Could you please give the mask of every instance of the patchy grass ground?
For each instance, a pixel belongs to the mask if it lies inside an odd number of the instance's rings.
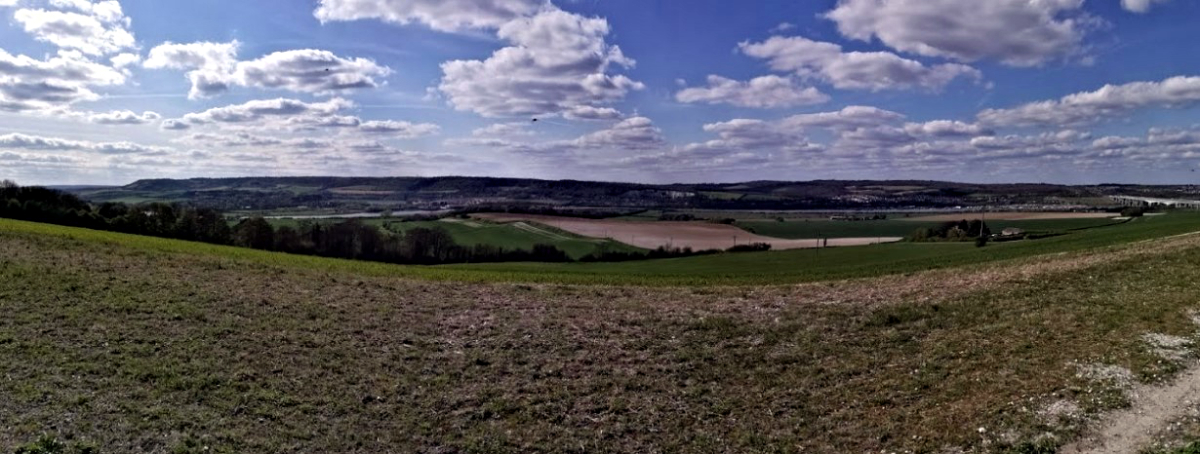
[[[11,451],[49,434],[69,445],[96,446],[103,452],[931,452],[1032,452],[1036,445],[1051,450],[1080,431],[1077,423],[1046,419],[1046,410],[1065,400],[1082,415],[1121,406],[1126,400],[1112,385],[1080,371],[1129,370],[1129,380],[1158,382],[1181,368],[1146,347],[1148,333],[1191,338],[1197,328],[1187,314],[1200,308],[1200,236],[1192,235],[966,268],[858,280],[785,286],[664,288],[439,282],[363,271],[338,262],[158,240],[60,230],[5,222],[0,235],[0,451]]]

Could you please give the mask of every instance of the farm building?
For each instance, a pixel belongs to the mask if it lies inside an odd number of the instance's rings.
[[[1022,229],[1009,227],[1011,228],[1006,228],[1001,232],[1001,236],[1009,237],[1010,236],[1017,236],[1022,235],[1026,232]]]

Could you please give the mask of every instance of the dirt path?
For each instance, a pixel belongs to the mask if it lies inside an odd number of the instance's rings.
[[[1135,453],[1150,446],[1155,441],[1155,436],[1164,430],[1170,423],[1187,415],[1200,400],[1200,364],[1194,364],[1190,370],[1182,374],[1170,385],[1163,387],[1144,386],[1136,388],[1131,394],[1132,407],[1112,414],[1102,420],[1101,425],[1091,434],[1079,441],[1066,446],[1062,451],[1063,454],[1118,454]]]

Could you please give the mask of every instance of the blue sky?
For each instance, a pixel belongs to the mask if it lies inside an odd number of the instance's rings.
[[[723,182],[768,179],[933,179],[987,182],[1132,183],[1193,183],[1200,160],[1200,65],[1193,43],[1200,42],[1200,4],[1179,0],[822,0],[816,1],[488,0],[283,0],[176,2],[141,0],[0,0],[0,160],[0,177],[26,184],[124,184],[140,178],[291,175],[473,175],[655,182]]]

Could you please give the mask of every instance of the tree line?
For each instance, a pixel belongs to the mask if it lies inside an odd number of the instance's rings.
[[[935,228],[919,228],[909,236],[909,241],[920,242],[955,241],[971,241],[980,238],[989,238],[992,232],[985,222],[976,219],[971,221],[963,220],[956,222],[947,222]]]

